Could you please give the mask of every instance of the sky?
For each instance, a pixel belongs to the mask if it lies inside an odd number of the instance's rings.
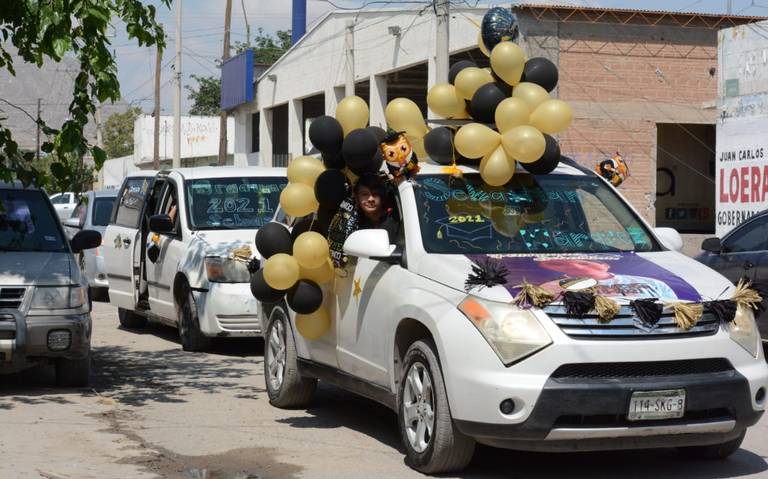
[[[174,0],[174,6],[170,11],[155,0],[148,0],[143,3],[157,5],[158,19],[164,25],[168,38],[162,61],[161,80],[161,114],[172,115],[174,94],[172,80],[174,72],[176,23],[175,18],[175,2],[182,1],[182,85],[196,85],[192,76],[219,76],[216,60],[222,56],[225,0]],[[115,34],[112,41],[118,64],[118,76],[124,103],[140,106],[146,113],[151,113],[153,107],[155,48],[141,48],[128,38],[122,25],[115,25]],[[733,14],[768,16],[768,0],[561,0],[541,0],[534,3],[573,4],[592,7],[629,8],[691,12],[726,13],[729,3]],[[259,27],[269,34],[291,28],[291,0],[232,0],[231,43],[246,41],[246,18],[250,26],[252,39]],[[326,13],[338,7],[371,9],[400,7],[417,8],[429,1],[379,0],[307,0],[307,19],[308,29]],[[486,0],[450,0],[457,5],[508,6],[512,3]],[[187,97],[189,91],[182,89],[182,114],[186,113],[191,105]]]

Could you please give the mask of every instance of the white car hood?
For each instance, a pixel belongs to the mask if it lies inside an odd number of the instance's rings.
[[[682,299],[695,301],[699,300],[703,301],[730,297],[733,286],[726,278],[708,267],[680,253],[668,251],[633,254],[625,254],[627,258],[617,260],[617,265],[623,261],[627,264],[633,260],[642,266],[631,272],[634,281],[643,281],[637,277],[647,278],[651,282],[669,284]],[[418,264],[412,265],[417,274],[460,291],[466,291],[465,283],[478,256],[470,257],[463,255],[450,255],[428,254]],[[508,302],[514,298],[511,290],[526,277],[532,256],[522,256],[503,259],[509,271],[507,284],[490,287],[475,287],[467,292],[488,300]],[[643,260],[651,263],[642,268]],[[570,255],[558,255],[558,258],[568,258]],[[526,279],[533,281],[534,272]],[[557,273],[551,273],[556,277],[565,277]],[[585,255],[571,255],[575,259]],[[652,293],[646,293],[645,297],[653,297]]]
[[[255,244],[255,236],[258,230],[254,229],[246,230],[211,230],[197,231],[196,237],[205,244],[205,256],[228,256],[233,249],[246,245],[250,247],[253,256],[257,255]]]
[[[66,252],[0,252],[0,286],[25,285],[66,285],[78,282],[79,278],[79,271],[73,263],[72,255]]]

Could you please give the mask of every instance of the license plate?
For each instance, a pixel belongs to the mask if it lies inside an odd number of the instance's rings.
[[[642,391],[634,392],[631,397],[627,419],[631,421],[668,419],[679,418],[684,415],[686,394],[684,389],[678,389],[674,390],[652,391]]]

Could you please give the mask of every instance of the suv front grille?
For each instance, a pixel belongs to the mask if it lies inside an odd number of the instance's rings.
[[[676,338],[682,336],[701,336],[715,334],[719,328],[719,322],[714,314],[710,312],[705,312],[695,326],[687,330],[679,328],[672,313],[665,313],[654,328],[648,328],[643,325],[630,306],[622,306],[619,313],[609,322],[601,322],[596,314],[589,314],[581,318],[577,318],[569,316],[562,305],[552,305],[544,308],[544,312],[555,322],[566,335],[576,339],[655,339]]]
[[[699,359],[640,362],[583,363],[566,364],[558,367],[550,377],[557,380],[595,380],[632,379],[650,377],[707,374],[732,371],[733,367],[726,358],[707,358]]]
[[[4,287],[0,289],[0,309],[19,309],[23,301],[26,290],[26,288],[20,287]]]

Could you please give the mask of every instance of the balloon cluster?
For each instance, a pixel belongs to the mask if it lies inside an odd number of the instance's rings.
[[[436,85],[429,90],[427,97],[428,106],[435,113],[447,119],[474,119],[455,130],[448,127],[434,128],[424,136],[424,145],[430,159],[442,164],[450,164],[460,157],[480,160],[479,170],[484,181],[491,186],[501,186],[513,177],[517,161],[533,174],[544,174],[553,171],[560,159],[559,145],[551,135],[564,131],[572,121],[572,111],[567,103],[548,96],[558,83],[558,68],[548,59],[541,57],[527,59],[522,49],[512,41],[517,35],[516,21],[513,14],[504,8],[496,7],[486,12],[478,40],[480,49],[490,57],[491,68],[479,68],[475,63],[465,60],[452,65],[449,72],[449,83]]]

